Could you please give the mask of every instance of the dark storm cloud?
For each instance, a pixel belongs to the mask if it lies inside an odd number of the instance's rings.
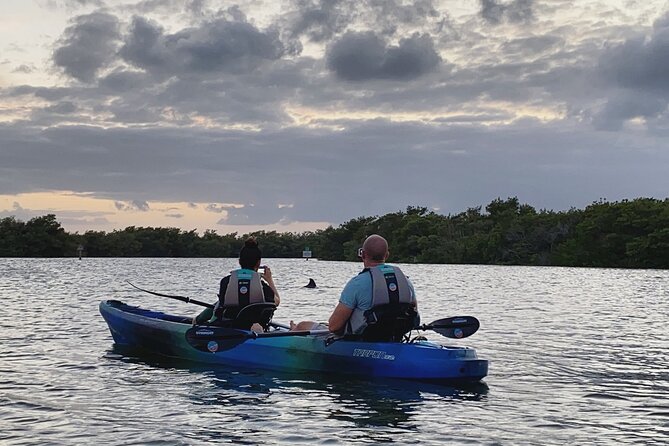
[[[421,35],[415,34],[408,38],[401,39],[397,45],[387,45],[385,41],[371,31],[363,33],[348,32],[344,36],[329,47],[326,56],[328,68],[335,73],[338,78],[350,81],[364,81],[374,79],[405,80],[413,79],[432,71],[440,64],[441,58],[435,50],[432,38],[425,34]]]
[[[60,67],[67,75],[83,82],[92,82],[99,70],[107,66],[115,57],[116,47],[120,36],[118,19],[113,15],[103,12],[95,12],[74,18],[61,37],[53,54],[53,60],[56,66]]]
[[[288,30],[291,37],[303,36],[313,42],[326,42],[348,30],[364,28],[375,29],[381,35],[391,36],[402,30],[406,32],[414,31],[418,28],[422,29],[426,26],[433,26],[436,30],[442,21],[441,14],[435,6],[433,0],[415,0],[411,1],[395,0],[294,0],[292,9],[283,16],[284,25]]]
[[[71,96],[78,94],[81,90],[73,88],[53,87],[35,87],[27,85],[17,87],[4,89],[0,89],[0,97],[19,97],[25,95],[32,96],[49,101],[58,101]]]
[[[199,27],[187,28],[173,34],[168,33],[159,25],[141,17],[135,17],[132,22],[129,33],[125,38],[120,53],[125,61],[137,67],[162,76],[224,72],[237,74],[248,73],[267,61],[278,60],[284,53],[284,48],[277,34],[269,31],[264,32],[259,30],[250,23],[229,21],[223,18],[204,23]]]
[[[44,111],[51,113],[65,115],[71,114],[77,111],[77,106],[73,103],[69,101],[65,101],[60,103],[46,107]]]
[[[41,108],[36,108],[31,111],[30,120],[33,125],[38,125],[45,126],[59,124],[65,121],[79,121],[80,117],[77,114],[79,110],[78,106],[74,103],[70,101],[63,101]]]
[[[123,34],[108,40],[123,45],[122,53],[111,51],[88,62],[88,72],[72,59],[64,69],[92,81],[58,88],[23,86],[0,90],[0,96],[13,103],[40,104],[25,121],[0,122],[0,193],[52,190],[96,191],[94,196],[114,200],[122,210],[137,211],[156,201],[211,203],[199,207],[226,217],[220,224],[257,224],[298,221],[341,221],[358,216],[379,214],[415,205],[437,206],[444,212],[458,212],[502,196],[515,196],[538,207],[563,209],[585,205],[598,197],[666,196],[669,155],[666,150],[666,82],[664,21],[659,19],[648,37],[628,37],[642,28],[594,26],[589,18],[565,24],[555,20],[543,3],[516,0],[481,2],[482,21],[474,9],[469,17],[452,20],[429,1],[335,1],[303,1],[265,28],[247,19],[239,7],[215,12],[202,2],[141,2],[141,8],[152,8],[154,20],[171,11],[178,15],[165,22],[136,18],[122,24]],[[590,123],[607,130],[623,129],[627,120],[640,116],[653,121],[653,134],[593,131]],[[86,48],[82,41],[88,37],[78,18],[60,41],[61,48]],[[488,34],[492,23],[521,23],[513,36]],[[308,44],[309,53],[298,55],[296,39]],[[624,44],[609,44],[601,56],[603,41],[626,38]],[[413,115],[422,122],[393,122]],[[381,194],[367,184],[380,184],[387,193]],[[364,120],[377,113],[390,119]],[[173,216],[180,211],[152,209]],[[540,115],[545,122],[522,117]],[[244,204],[234,208],[223,203]]]
[[[620,130],[626,120],[637,117],[652,118],[657,117],[667,109],[667,99],[659,97],[648,92],[630,91],[622,91],[609,98],[601,111],[594,117],[593,122],[595,128],[602,130]]]
[[[98,86],[113,93],[123,94],[122,93],[138,89],[145,86],[150,85],[150,81],[144,73],[119,69],[117,69],[99,80]]]
[[[402,209],[409,205],[437,206],[444,212],[459,212],[470,206],[486,203],[499,196],[515,196],[536,206],[562,209],[585,205],[599,197],[614,199],[632,196],[664,196],[669,187],[669,156],[662,140],[651,135],[630,140],[611,132],[592,132],[586,125],[564,122],[547,125],[529,119],[509,126],[402,123],[378,120],[362,122],[342,122],[343,131],[297,128],[258,132],[222,131],[195,129],[106,129],[90,127],[69,127],[40,131],[0,126],[0,140],[7,149],[0,152],[0,194],[10,187],[26,190],[96,190],[96,196],[117,200],[123,209],[132,209],[149,200],[245,204],[244,208],[228,208],[223,224],[255,224],[298,221],[342,221],[362,215],[372,215]],[[367,184],[383,185],[384,195],[371,188]],[[294,205],[279,209],[279,204]]]
[[[491,24],[499,24],[505,21],[513,23],[525,23],[532,20],[534,16],[533,8],[534,4],[534,0],[516,0],[506,3],[496,0],[480,0],[481,9],[480,14],[485,21]]]
[[[356,14],[356,3],[343,0],[296,0],[294,3],[295,10],[286,14],[286,18],[290,32],[293,37],[304,35],[310,40],[314,42],[320,42],[328,40],[333,36],[345,30],[350,24],[353,18]]]
[[[638,34],[627,39],[621,44],[609,45],[598,60],[597,76],[605,81],[611,89],[605,104],[594,116],[593,123],[598,129],[619,130],[627,120],[639,117],[649,120],[657,118],[666,111],[669,97],[669,29],[669,13],[654,22],[649,34]]]
[[[601,57],[599,63],[600,72],[603,77],[625,88],[651,90],[657,90],[665,94],[669,91],[669,45],[669,15],[665,15],[655,22],[650,35],[640,35],[627,39],[623,44],[610,46]]]

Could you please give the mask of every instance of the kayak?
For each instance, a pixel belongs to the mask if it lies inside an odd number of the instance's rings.
[[[116,345],[183,360],[221,366],[297,372],[317,372],[341,374],[369,378],[380,377],[430,381],[475,382],[485,377],[488,371],[488,360],[478,358],[475,349],[467,347],[446,346],[423,340],[411,342],[365,342],[354,340],[336,339],[325,330],[304,332],[293,332],[281,327],[259,334],[245,330],[192,325],[192,318],[172,315],[128,305],[116,300],[107,300],[100,303],[99,309],[109,328]]]

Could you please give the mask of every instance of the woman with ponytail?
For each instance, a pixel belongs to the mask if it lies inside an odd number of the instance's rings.
[[[221,280],[220,285],[219,298],[213,309],[207,309],[194,318],[193,324],[211,324],[224,319],[233,320],[242,308],[251,304],[267,302],[278,306],[280,302],[280,297],[273,280],[271,269],[267,266],[262,266],[263,272],[258,274],[261,263],[261,251],[255,238],[250,236],[244,243],[239,255],[239,264],[241,268],[233,271]]]

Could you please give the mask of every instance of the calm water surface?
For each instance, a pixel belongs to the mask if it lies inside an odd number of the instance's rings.
[[[220,278],[236,265],[233,259],[0,259],[0,444],[157,444],[432,444],[669,444],[669,271],[434,265],[403,265],[417,290],[423,322],[461,314],[477,315],[483,326],[472,338],[454,341],[429,333],[430,340],[475,347],[481,357],[490,359],[490,373],[481,386],[459,388],[392,381],[345,380],[327,376],[219,369],[210,370],[182,364],[128,356],[114,348],[112,338],[97,308],[100,300],[112,298],[149,308],[185,315],[198,313],[199,307],[133,291],[125,280],[150,289],[214,302]],[[326,320],[348,278],[359,270],[356,263],[269,259],[283,300],[274,320],[307,319]],[[312,276],[320,288],[302,288]]]

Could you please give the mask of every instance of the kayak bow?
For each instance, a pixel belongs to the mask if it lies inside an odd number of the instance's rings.
[[[342,340],[333,343],[327,342],[331,335],[326,331],[320,330],[312,332],[290,332],[284,329],[257,334],[250,331],[206,326],[192,326],[191,318],[171,315],[127,305],[115,300],[101,301],[99,308],[117,345],[126,346],[161,355],[195,362],[232,367],[255,368],[283,371],[336,373],[371,378],[376,377],[439,381],[478,381],[487,375],[489,361],[478,358],[475,350],[467,347],[444,346],[423,340],[409,343],[369,342]]]

